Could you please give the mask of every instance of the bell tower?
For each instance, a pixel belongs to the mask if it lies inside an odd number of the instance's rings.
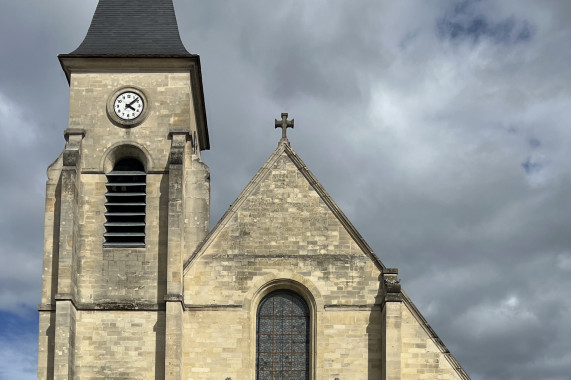
[[[209,227],[209,169],[201,160],[201,151],[210,149],[199,56],[189,53],[181,43],[172,0],[144,0],[130,1],[100,0],[85,39],[75,51],[58,56],[70,86],[69,126],[64,130],[65,148],[48,169],[45,210],[45,234],[38,365],[38,379],[182,379],[182,300],[183,252],[192,252],[207,234]]]

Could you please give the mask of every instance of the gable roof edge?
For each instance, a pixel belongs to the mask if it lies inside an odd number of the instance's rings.
[[[266,161],[256,174],[223,215],[214,227],[197,247],[190,256],[184,263],[183,268],[183,273],[186,273],[191,264],[199,255],[203,251],[207,248],[240,206],[248,197],[255,187],[267,174],[270,168],[284,150],[284,144],[279,144],[278,147]]]
[[[472,380],[467,373],[459,363],[427,321],[407,294],[401,288],[401,297],[403,302],[417,321],[439,350],[443,354],[450,365],[462,380]]]
[[[268,173],[270,169],[278,158],[284,152],[296,166],[324,202],[363,252],[369,257],[380,271],[384,271],[386,268],[370,247],[327,192],[317,179],[297,154],[291,147],[288,141],[280,141],[277,148],[268,159],[224,214],[216,225],[194,251],[184,263],[183,268],[185,274],[191,264],[212,242],[227,222],[258,184]]]
[[[379,270],[384,271],[386,268],[362,236],[353,225],[321,184],[293,149],[288,144],[284,144],[285,146],[284,151],[292,161],[325,203],[364,253],[375,263]]]
[[[184,263],[183,268],[183,273],[186,273],[193,261],[207,248],[237,210],[248,197],[253,190],[262,180],[268,173],[270,169],[279,157],[284,152],[306,179],[351,237],[381,272],[387,269],[361,235],[337,205],[333,199],[289,144],[289,141],[280,141],[276,149],[232,204],[209,233]]]

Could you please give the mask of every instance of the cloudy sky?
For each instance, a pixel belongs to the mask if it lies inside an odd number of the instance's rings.
[[[174,0],[181,34],[188,50],[201,56],[211,147],[202,157],[212,172],[212,219],[215,223],[275,148],[280,136],[272,124],[282,111],[295,118],[295,129],[287,131],[292,145],[386,265],[399,268],[403,287],[473,380],[571,380],[571,43],[571,3],[567,0],[478,0],[466,1],[438,0],[255,0]],[[0,380],[36,378],[37,311],[40,289],[46,169],[63,148],[68,108],[68,85],[55,55],[74,50],[86,34],[97,0],[0,0],[0,309]]]

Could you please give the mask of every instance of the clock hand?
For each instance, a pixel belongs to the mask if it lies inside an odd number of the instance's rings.
[[[125,105],[127,106],[125,107],[128,107],[132,109],[132,110],[136,110],[135,109],[132,105],[140,100],[137,98],[135,99],[129,103]]]

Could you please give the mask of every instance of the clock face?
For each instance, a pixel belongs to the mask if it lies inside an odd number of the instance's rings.
[[[115,114],[120,118],[124,120],[133,120],[140,116],[145,106],[143,100],[139,95],[134,92],[130,91],[126,91],[119,94],[116,98],[114,102],[113,107]]]

